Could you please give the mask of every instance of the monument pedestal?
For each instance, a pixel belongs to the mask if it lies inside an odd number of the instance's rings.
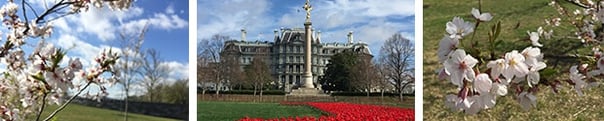
[[[293,90],[286,96],[329,96],[329,95],[324,93],[320,90],[313,88],[300,88]]]

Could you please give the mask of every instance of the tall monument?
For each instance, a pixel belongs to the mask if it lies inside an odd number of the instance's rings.
[[[310,18],[310,13],[312,9],[312,7],[309,3],[309,0],[306,0],[306,2],[304,6],[303,7],[306,11],[306,20],[304,24],[305,28],[305,58],[304,69],[305,71],[303,77],[304,82],[302,86],[304,88],[314,88],[313,81],[312,69],[311,62],[312,56],[311,58],[311,53],[312,47],[311,49],[312,35],[311,37],[312,31],[311,33],[312,24]]]
[[[310,11],[312,10],[312,6],[310,5],[309,0],[305,0],[307,1],[303,7],[306,11],[306,20],[304,24],[305,28],[305,47],[304,56],[305,54],[304,63],[304,72],[302,76],[302,82],[300,87],[296,90],[292,90],[292,92],[287,95],[296,96],[315,96],[313,97],[320,96],[330,96],[326,94],[315,88],[313,84],[312,64],[311,62],[312,56],[311,52],[312,48],[311,46],[312,40],[312,30],[310,16]]]

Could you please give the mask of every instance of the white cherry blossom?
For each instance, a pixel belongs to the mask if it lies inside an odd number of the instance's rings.
[[[587,84],[583,79],[585,79],[585,76],[579,72],[576,65],[574,66],[572,66],[569,71],[570,73],[570,79],[574,84],[575,91],[581,96],[583,95],[582,90],[584,88],[588,85]]]
[[[472,101],[471,107],[464,111],[468,114],[475,114],[479,112],[481,110],[491,108],[496,105],[496,97],[493,95],[489,93],[484,93],[486,94],[476,95],[470,97],[470,101],[471,99]]]
[[[442,38],[439,43],[438,54],[438,58],[441,63],[448,59],[451,52],[458,48],[459,42],[459,40],[450,38],[446,36]]]
[[[542,70],[542,69],[546,68],[546,64],[542,62],[538,62],[538,63],[534,65],[529,69],[529,73],[527,75],[527,80],[529,87],[532,87],[532,85],[538,84],[539,80],[540,80],[540,76],[538,71]]]
[[[598,59],[596,63],[597,63],[596,66],[601,73],[604,73],[604,57],[602,57]]]
[[[470,55],[465,53],[465,51],[461,49],[458,49],[451,53],[451,57],[447,60],[444,63],[446,71],[450,73],[451,81],[452,83],[461,87],[464,79],[470,81],[474,80],[475,74],[473,67],[478,63],[478,60],[474,58]]]
[[[455,95],[451,94],[450,94],[446,96],[445,105],[453,111],[460,111],[465,110],[470,108],[472,104],[472,102],[466,98],[467,99],[464,99]]]
[[[528,36],[529,34],[529,38],[531,42],[531,43],[533,46],[542,47],[543,45],[538,42],[539,38],[540,40],[539,33],[535,32],[531,32],[527,31]]]
[[[504,71],[503,72],[503,76],[507,79],[506,82],[508,83],[515,77],[523,77],[527,75],[529,71],[529,70],[528,66],[524,63],[525,59],[523,55],[518,53],[518,51],[514,50],[513,51],[505,54],[505,60],[508,66],[508,68]]]
[[[550,30],[546,32],[544,31],[542,35],[543,36],[545,40],[550,40],[552,38],[553,34],[553,30],[551,28]]]
[[[446,23],[446,30],[449,34],[451,39],[460,39],[472,32],[474,31],[474,26],[469,22],[463,20],[462,18],[458,17],[454,17],[454,19],[453,20]]]
[[[13,2],[9,2],[7,3],[0,8],[0,14],[2,14],[2,16],[16,14],[17,10],[19,6]]]
[[[507,69],[508,65],[506,64],[504,59],[496,59],[498,60],[490,61],[487,63],[487,67],[491,69],[491,71],[490,76],[493,78],[497,78],[495,79],[499,78],[499,77],[503,72],[504,71]]]
[[[480,13],[480,11],[478,9],[474,8],[472,8],[471,12],[474,17],[475,18],[480,21],[489,21],[493,18],[492,17],[490,13]]]
[[[529,66],[534,66],[538,64],[542,59],[543,58],[543,54],[541,52],[539,48],[531,47],[527,47],[520,53],[524,56],[525,60],[525,63]]]
[[[499,83],[493,83],[491,90],[492,89],[490,92],[494,94],[496,94],[500,96],[503,96],[507,94],[507,86],[503,84]]]
[[[537,97],[532,94],[532,92],[528,92],[524,91],[520,93],[517,98],[523,110],[527,111],[531,109],[532,107],[536,107],[537,102],[536,104]]]
[[[441,80],[450,79],[450,75],[449,74],[446,70],[446,69],[443,68],[438,71],[438,76],[439,80]]]
[[[492,87],[492,81],[487,74],[481,73],[482,74],[478,74],[473,82],[473,86],[476,90],[477,91],[481,94],[485,94],[489,93]]]

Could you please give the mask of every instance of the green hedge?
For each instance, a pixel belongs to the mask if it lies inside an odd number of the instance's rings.
[[[254,90],[230,90],[228,91],[220,91],[219,94],[241,94],[252,95],[254,94]],[[263,95],[285,95],[285,92],[282,90],[264,90],[263,93]],[[217,92],[213,91],[207,91],[204,93],[209,94],[214,94]],[[257,91],[256,94],[259,94],[260,92],[261,91]]]
[[[331,96],[367,96],[367,93],[365,92],[335,92],[331,93]],[[399,94],[397,93],[384,92],[384,96],[399,96]],[[373,92],[368,95],[372,96],[381,96],[381,93],[379,92]],[[403,94],[403,96],[414,96],[414,94]]]
[[[335,92],[331,93],[331,96],[366,96],[368,95],[364,92]],[[220,94],[236,94],[253,95],[255,91],[251,90],[231,90],[229,91],[220,91]],[[282,90],[265,90],[264,92],[263,90],[263,95],[284,95],[287,93]],[[390,96],[395,97],[400,95],[397,93],[384,92],[384,96]],[[381,96],[381,93],[379,92],[374,92],[370,93],[370,96]],[[209,94],[214,94],[217,92],[213,91],[207,91],[204,93]],[[403,96],[414,96],[414,94],[403,94]],[[257,91],[257,94],[259,94],[259,91]],[[201,93],[200,91],[197,93]]]

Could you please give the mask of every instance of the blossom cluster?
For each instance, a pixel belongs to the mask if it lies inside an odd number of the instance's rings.
[[[469,114],[474,114],[482,110],[491,108],[495,106],[497,97],[508,95],[508,88],[516,89],[515,97],[523,108],[527,110],[536,105],[536,98],[534,94],[537,85],[540,79],[539,72],[548,66],[543,60],[543,54],[540,49],[543,45],[537,41],[543,36],[550,33],[540,29],[536,32],[527,32],[532,46],[526,47],[523,51],[513,50],[505,53],[501,58],[481,62],[474,57],[480,55],[473,55],[468,53],[464,50],[463,41],[471,41],[466,38],[474,32],[475,28],[482,22],[489,22],[493,16],[489,13],[482,13],[477,9],[473,8],[471,12],[477,23],[472,23],[459,17],[454,17],[453,20],[446,23],[446,30],[447,34],[439,42],[438,54],[439,62],[445,67],[439,71],[439,78],[449,80],[452,84],[457,86],[458,90],[458,94],[447,94],[445,103],[447,107],[454,111],[464,111]],[[479,60],[485,60],[483,57]],[[487,71],[479,71],[483,69]]]
[[[414,111],[411,109],[406,109],[395,107],[390,107],[370,105],[356,104],[347,103],[343,102],[304,102],[298,103],[281,103],[287,105],[307,105],[320,110],[332,114],[328,116],[312,117],[287,117],[271,119],[254,118],[246,117],[239,121],[301,121],[314,121],[318,120],[323,121],[404,121],[408,120],[409,121],[414,120]]]
[[[596,81],[596,77],[604,76],[604,60],[602,57],[602,52],[599,45],[604,41],[601,34],[596,34],[602,32],[602,29],[595,28],[597,24],[604,24],[604,1],[595,2],[591,0],[586,0],[582,1],[570,1],[575,5],[580,7],[572,10],[555,1],[551,1],[550,5],[554,7],[563,18],[576,18],[574,19],[568,19],[568,23],[575,28],[574,36],[586,47],[591,48],[593,53],[589,54],[576,53],[577,56],[585,55],[584,57],[590,58],[591,61],[582,61],[579,65],[574,65],[569,68],[569,83],[574,86],[575,91],[581,96],[583,95],[582,90],[600,84]],[[560,20],[560,16],[551,20]],[[590,66],[590,64],[597,65],[595,66]],[[556,27],[560,24],[552,26]],[[548,21],[545,22],[550,25]],[[572,12],[572,14],[567,14]]]
[[[75,14],[87,10],[89,4],[93,3],[100,8],[102,4],[108,4],[111,8],[120,10],[128,8],[133,0],[115,0],[111,1],[95,0],[77,0],[57,1],[53,5],[56,7],[48,7],[41,15],[37,15],[33,18],[28,19],[26,14],[30,14],[30,11],[20,11],[23,3],[18,4],[13,0],[8,0],[0,9],[0,17],[7,32],[2,32],[4,44],[0,45],[0,59],[1,67],[5,68],[0,71],[0,109],[0,121],[24,120],[23,118],[32,116],[32,114],[40,115],[39,111],[47,103],[64,105],[70,102],[63,100],[69,90],[76,90],[75,97],[92,84],[98,85],[100,91],[96,92],[89,92],[87,95],[98,97],[106,95],[106,87],[116,82],[114,73],[118,70],[113,69],[113,66],[119,57],[116,52],[110,50],[102,51],[94,60],[97,64],[92,64],[85,70],[79,58],[73,58],[66,55],[66,51],[51,44],[44,41],[52,34],[52,23],[48,17],[54,15],[60,17],[63,15],[55,15],[61,8],[70,8],[69,14]],[[27,52],[23,50],[25,43],[35,43],[35,39],[40,39],[32,52]],[[24,10],[35,10],[32,8]]]

